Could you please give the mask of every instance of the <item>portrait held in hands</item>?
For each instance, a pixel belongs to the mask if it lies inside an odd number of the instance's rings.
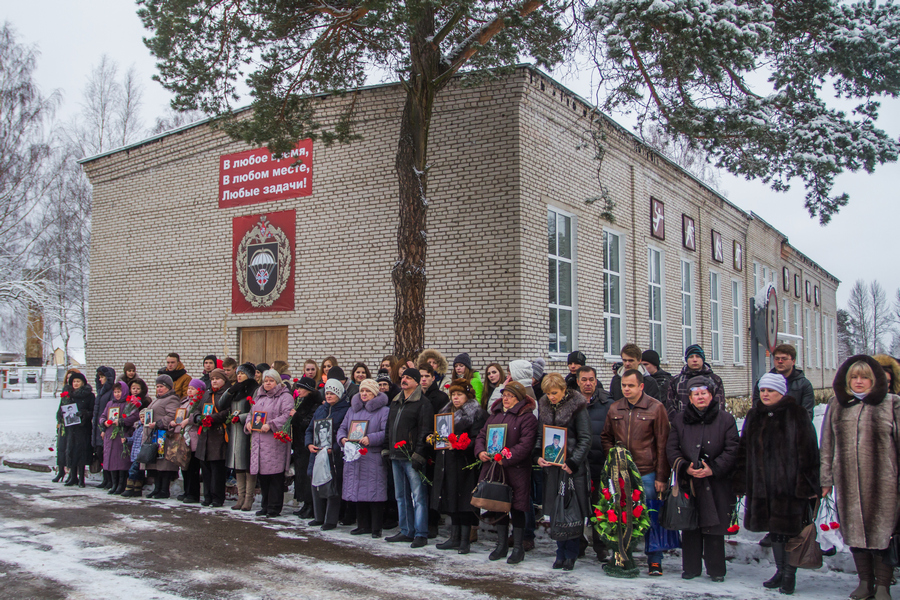
[[[557,465],[565,465],[566,453],[567,429],[564,427],[558,427],[547,425],[543,425],[543,457],[545,461]]]

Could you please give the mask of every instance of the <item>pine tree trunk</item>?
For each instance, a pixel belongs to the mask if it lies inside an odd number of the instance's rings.
[[[426,168],[428,135],[436,90],[433,83],[439,69],[439,54],[426,43],[426,38],[434,34],[434,14],[425,14],[419,21],[410,41],[412,64],[407,90],[407,96],[401,119],[400,135],[395,163],[399,185],[398,259],[391,272],[395,291],[394,340],[394,354],[403,358],[411,357],[424,349],[427,231],[426,221],[427,199],[427,179]]]

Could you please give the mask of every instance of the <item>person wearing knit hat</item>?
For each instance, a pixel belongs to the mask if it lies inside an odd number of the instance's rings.
[[[649,375],[656,381],[659,389],[659,401],[664,402],[668,393],[668,388],[672,375],[660,367],[660,357],[657,351],[650,349],[643,351],[641,358],[641,364]]]
[[[346,381],[346,376],[342,368],[338,366],[334,366],[327,372],[328,379],[334,379],[340,381],[343,385]]]
[[[187,395],[181,399],[179,409],[184,409],[185,413],[180,419],[176,417],[170,424],[170,430],[174,433],[181,433],[191,451],[190,459],[187,465],[181,468],[183,493],[177,496],[176,499],[186,504],[195,504],[200,502],[201,479],[201,461],[196,454],[197,446],[197,427],[186,415],[190,415],[196,403],[199,413],[204,393],[208,387],[204,381],[195,378],[190,381],[187,390]],[[208,373],[203,374],[208,377]]]
[[[359,385],[360,391],[366,390],[370,392],[373,396],[377,396],[380,392],[378,384],[375,380],[369,378],[362,380]]]
[[[567,358],[567,365],[569,372],[565,378],[566,384],[568,389],[578,390],[577,380],[578,372],[581,366],[586,366],[586,357],[584,353],[576,350],[577,351],[570,352]]]
[[[693,377],[702,376],[710,380],[711,384],[710,390],[719,406],[725,406],[725,394],[724,385],[720,377],[714,373],[710,365],[705,362],[705,353],[702,347],[696,343],[687,347],[684,354],[686,363],[679,374],[668,381],[668,389],[660,400],[664,402],[670,420],[678,413],[682,412],[690,403],[690,391],[687,384]]]
[[[792,344],[778,344],[771,354],[774,366],[768,373],[782,375],[787,383],[787,395],[792,397],[807,410],[811,421],[813,420],[816,401],[812,383],[805,376],[803,370],[796,367],[797,350]],[[760,401],[760,393],[758,383],[754,388],[752,396],[752,406],[757,407]]]
[[[219,367],[218,360],[216,356],[211,354],[204,357],[202,365],[203,370],[203,374],[200,378],[208,385],[209,383],[209,375],[212,370]]]
[[[248,378],[253,379],[255,378],[255,370],[256,368],[254,364],[249,362],[245,362],[238,366],[235,373],[241,372],[245,374]]]
[[[196,378],[191,380],[189,384],[189,388],[192,387],[197,391],[202,393],[206,391],[207,387],[206,382]]]
[[[244,431],[244,426],[254,406],[251,402],[256,394],[259,386],[255,378],[255,365],[247,362],[237,366],[235,374],[236,382],[222,395],[218,404],[219,410],[228,413],[225,423],[227,427],[226,469],[233,470],[237,491],[237,498],[230,510],[241,510],[247,512],[251,510],[254,502],[257,477],[250,473],[251,449],[252,436]],[[302,438],[297,445],[303,447]],[[296,418],[291,423],[295,423],[300,420]]]
[[[340,399],[344,395],[345,389],[342,383],[338,380],[333,378],[329,378],[326,382],[323,391],[324,394],[332,394],[336,395]]]
[[[141,414],[144,422],[141,444],[156,442],[159,435],[169,429],[170,423],[174,421],[177,409],[182,401],[169,374],[161,374],[156,379],[156,392],[155,397]],[[158,458],[155,463],[145,464],[148,471],[156,471],[153,475],[155,484],[154,490],[146,497],[151,498],[168,498],[170,482],[177,476],[178,465],[164,458]],[[185,380],[185,397],[190,378]]]
[[[783,396],[787,394],[787,383],[784,377],[780,374],[766,373],[760,377],[758,384],[760,390],[768,389],[777,392]]]
[[[426,466],[427,438],[433,432],[434,412],[431,403],[427,401],[420,385],[421,375],[417,369],[407,368],[400,378],[401,393],[391,400],[387,427],[388,439],[382,454],[391,460],[398,509],[400,532],[385,539],[389,542],[412,542],[410,548],[420,548],[427,544],[429,530],[427,492],[421,476]]]
[[[444,379],[443,386],[445,394],[449,388],[452,381],[456,379],[465,379],[471,384],[476,394],[476,398],[481,398],[483,390],[483,383],[479,372],[472,369],[472,362],[469,354],[464,352],[456,356],[453,362],[453,371]]]
[[[336,435],[350,407],[350,402],[342,398],[346,389],[338,379],[329,378],[323,386],[325,402],[316,408],[309,426],[305,434],[305,442],[313,456],[307,471],[314,483],[319,479],[313,473],[331,473],[333,478],[325,484],[312,485],[312,499],[314,519],[307,524],[312,527],[320,527],[325,531],[337,528],[343,489],[343,461],[342,448]]]
[[[230,420],[230,414],[222,402],[232,385],[225,370],[216,368],[210,372],[210,386],[204,393],[201,401],[203,410],[193,413],[193,422],[197,427],[197,446],[194,454],[200,462],[202,472],[204,497],[200,505],[207,506],[220,507],[224,505],[227,474],[226,453],[228,440],[226,420]]]
[[[161,385],[164,386],[170,390],[174,388],[173,380],[168,374],[157,375],[155,382],[157,386]]]
[[[262,374],[271,367],[268,363],[259,363],[255,365],[255,378],[260,385],[262,382]]]

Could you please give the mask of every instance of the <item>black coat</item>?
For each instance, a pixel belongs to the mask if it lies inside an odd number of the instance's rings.
[[[648,373],[643,373],[643,393],[652,398],[664,403],[664,397],[660,397],[660,389],[655,379]],[[614,402],[624,397],[621,390],[621,367],[619,372],[614,375],[611,381],[609,394]]]
[[[657,367],[657,371],[651,376],[658,386],[660,397],[656,399],[665,404],[665,401],[667,397],[669,384],[673,377],[670,373]]]
[[[99,425],[106,420],[107,406],[112,400],[112,392],[116,379],[116,373],[114,369],[104,366],[97,368],[97,374],[95,381],[96,398],[93,409],[91,443],[96,448],[103,448],[102,428]],[[99,377],[102,373],[106,378],[106,383],[101,385],[99,381]]]
[[[667,456],[671,465],[679,458],[685,459],[678,463],[678,481],[685,486],[693,484],[699,515],[699,521],[702,533],[713,535],[725,535],[730,524],[735,501],[732,480],[740,439],[734,417],[722,409],[714,399],[702,416],[692,405],[673,417],[667,444]],[[693,464],[695,468],[701,466],[701,457],[713,472],[713,476],[695,479],[687,475],[686,469]]]
[[[198,412],[192,416],[194,424],[200,428],[205,417],[202,413],[203,404],[212,404],[214,408],[211,415],[212,427],[206,427],[198,434],[196,448],[194,455],[198,460],[207,462],[225,460],[227,445],[226,422],[230,417],[230,412],[220,407],[220,400],[232,386],[226,381],[225,386],[218,391],[214,391],[210,388],[206,390],[201,401],[201,406]]]
[[[613,402],[598,381],[598,385],[587,406],[587,411],[591,421],[592,441],[588,456],[588,460],[593,478],[599,476],[606,459],[606,454],[603,449],[601,436],[609,409]]]
[[[71,468],[90,464],[93,456],[92,436],[92,422],[94,405],[96,400],[91,385],[85,384],[77,390],[72,390],[67,398],[65,404],[75,403],[81,420],[80,424],[65,427],[66,447],[66,466]],[[62,409],[60,405],[57,416],[58,420],[62,423]]]
[[[567,428],[566,453],[565,465],[572,471],[576,494],[584,517],[588,517],[590,502],[590,468],[588,460],[588,454],[592,446],[592,425],[587,410],[587,402],[579,391],[568,389],[563,399],[556,405],[552,404],[545,394],[539,401],[539,433],[540,445],[535,448],[540,454],[548,443],[542,439],[543,424]],[[560,466],[543,467],[544,488],[543,513],[552,517],[559,492],[559,485],[564,473]]]
[[[310,454],[307,444],[305,442],[305,435],[313,419],[313,416],[318,407],[324,403],[324,396],[317,390],[309,393],[306,397],[301,400],[291,421],[291,425],[292,447],[294,452]]]
[[[819,468],[819,453],[815,430],[806,410],[790,396],[786,396],[772,407],[761,404],[748,412],[744,422],[734,476],[735,493],[745,495],[744,527],[750,531],[767,532],[795,536],[801,531],[808,516],[811,500],[820,494]]]
[[[471,442],[467,449],[463,450],[448,449],[435,451],[435,470],[430,502],[431,508],[442,513],[448,514],[472,511],[471,496],[476,485],[479,472],[479,468],[463,469],[476,461],[475,442],[487,419],[487,414],[473,398],[454,413],[454,424],[453,433],[459,436],[466,432]],[[438,409],[438,414],[451,412],[451,406],[444,405]]]
[[[435,380],[424,394],[425,396],[431,403],[434,414],[440,414],[450,401],[449,395],[442,391],[439,386],[437,380]]]
[[[386,448],[392,460],[409,460],[410,456],[418,456],[417,460],[424,461],[427,453],[426,446],[426,438],[433,432],[434,422],[434,412],[431,404],[423,394],[421,387],[417,387],[408,399],[402,391],[391,401],[387,428],[388,444]],[[405,449],[395,447],[396,443],[406,441]]]

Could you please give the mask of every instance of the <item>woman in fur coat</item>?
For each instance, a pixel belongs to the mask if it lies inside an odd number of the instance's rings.
[[[592,425],[587,409],[587,401],[578,390],[568,389],[565,380],[559,374],[549,374],[543,382],[544,395],[538,402],[540,426],[547,425],[567,428],[565,463],[561,466],[547,461],[541,454],[536,461],[543,471],[544,481],[544,494],[543,511],[545,515],[553,515],[559,492],[560,482],[565,474],[573,479],[583,518],[587,518],[590,505],[590,478],[588,458],[592,440]],[[556,561],[552,564],[554,569],[572,570],[580,550],[581,536],[572,539],[557,541]],[[549,440],[543,440],[537,452],[549,445]]]
[[[846,360],[836,374],[833,385],[834,396],[829,402],[821,432],[821,482],[823,495],[827,497],[834,489],[843,539],[850,548],[858,571],[859,585],[849,597],[858,600],[872,598],[886,600],[890,598],[890,587],[893,569],[882,560],[900,516],[900,496],[898,492],[900,459],[900,396],[890,393],[884,371],[879,361],[869,356],[857,355]]]
[[[463,380],[455,380],[449,389],[451,401],[439,410],[438,414],[452,413],[453,417],[453,434],[458,437],[467,434],[470,441],[466,448],[435,449],[435,473],[431,495],[431,509],[451,516],[451,531],[449,539],[435,546],[439,549],[457,549],[459,554],[467,554],[470,550],[470,537],[472,527],[477,525],[477,518],[472,510],[471,497],[477,482],[477,472],[473,469],[464,469],[475,461],[474,443],[485,423],[487,415],[475,398],[475,391],[469,383]]]
[[[745,496],[744,527],[750,531],[772,533],[772,549],[777,569],[775,575],[763,584],[765,588],[778,588],[783,594],[792,594],[795,588],[796,568],[788,564],[785,548],[786,541],[797,535],[809,521],[814,503],[820,492],[819,477],[819,455],[816,433],[807,411],[792,396],[786,396],[787,382],[782,375],[767,372],[759,380],[761,403],[749,411],[743,425],[734,478],[735,493]]]
[[[77,372],[70,376],[71,391],[67,398],[66,404],[75,404],[81,423],[70,425],[65,428],[66,446],[66,465],[69,469],[69,477],[64,484],[68,486],[74,486],[85,487],[85,476],[84,469],[91,461],[93,454],[92,437],[92,421],[95,396],[91,387],[87,383],[85,376]],[[58,420],[62,419],[62,406],[57,413]]]
[[[232,510],[250,511],[255,497],[256,477],[249,473],[250,453],[250,436],[243,430],[252,407],[250,401],[259,386],[255,379],[255,366],[251,363],[243,363],[236,368],[236,383],[220,396],[217,404],[219,411],[228,413],[227,430],[226,469],[234,469],[238,492],[238,496]]]

